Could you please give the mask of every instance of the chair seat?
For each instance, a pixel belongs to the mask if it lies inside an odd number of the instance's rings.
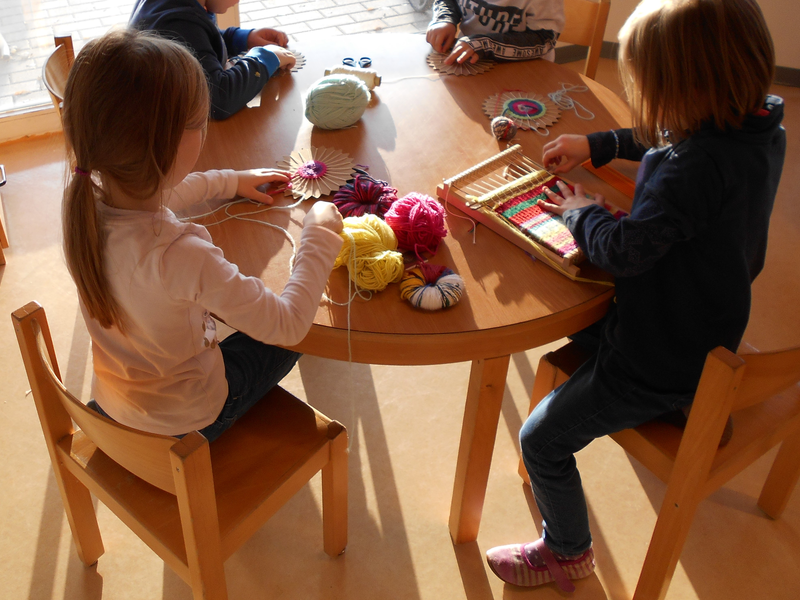
[[[224,559],[228,557],[257,529],[329,461],[327,443],[343,428],[337,422],[329,420],[305,403],[277,386],[210,446],[211,459]],[[109,495],[99,499],[106,504],[112,502],[132,517],[121,519],[176,571],[188,573],[178,503],[176,497],[149,484],[118,465],[97,448],[82,432],[78,431],[72,437],[72,455],[85,469],[69,469],[82,480],[86,474],[100,486],[90,485],[92,493]],[[132,500],[142,498],[141,504]]]
[[[741,470],[740,465],[750,463],[795,431],[800,430],[800,387],[796,386],[760,404],[732,413],[734,424],[733,436],[726,446],[719,448],[712,464],[705,496],[717,489]],[[663,482],[668,483],[684,430],[658,420],[645,423],[635,428],[615,433],[610,436],[638,460],[644,464]]]

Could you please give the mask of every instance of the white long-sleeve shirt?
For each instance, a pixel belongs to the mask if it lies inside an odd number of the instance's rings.
[[[342,245],[340,236],[322,226],[307,226],[303,229],[291,277],[280,295],[266,288],[259,278],[243,276],[235,265],[227,261],[204,227],[179,221],[169,207],[153,212],[117,209],[98,202],[106,236],[104,264],[112,293],[122,309],[127,330],[123,333],[115,327],[104,329],[82,309],[92,341],[94,367],[93,396],[103,409],[118,422],[142,430],[173,436],[207,426],[217,418],[228,392],[222,355],[218,345],[212,312],[233,327],[266,344],[295,345],[303,339],[310,328],[335,259]],[[184,205],[214,199],[233,198],[239,182],[234,170],[190,174],[169,196]]]

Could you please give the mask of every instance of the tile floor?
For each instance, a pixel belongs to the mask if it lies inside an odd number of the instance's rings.
[[[517,432],[524,418],[541,348],[512,356],[480,534],[476,542],[453,547],[446,527],[469,364],[411,368],[359,365],[305,357],[285,381],[288,388],[346,425],[351,435],[350,538],[346,554],[333,560],[322,552],[319,479],[304,489],[226,563],[230,599],[419,600],[546,600],[566,597],[551,585],[532,592],[505,586],[487,568],[482,555],[489,546],[537,538],[538,513],[517,476]],[[84,568],[76,555],[57,491],[8,314],[34,298],[47,308],[65,382],[74,391],[87,391],[90,379],[89,343],[59,245],[59,200],[64,171],[62,137],[53,136],[0,146],[0,158],[10,177],[2,192],[11,247],[7,252],[8,265],[0,268],[0,401],[0,490],[0,597],[10,600],[190,600],[190,589],[101,505],[98,509],[106,550],[96,566]],[[770,521],[754,505],[770,462],[764,458],[701,505],[667,597],[672,600],[788,600],[797,598],[800,580],[800,493],[795,493],[781,520]],[[607,439],[600,439],[578,454],[590,511],[598,563],[597,574],[579,582],[575,600],[624,600],[632,594],[665,486]],[[755,286],[749,340],[762,350],[800,344],[800,272],[795,259],[800,238],[800,136],[800,89],[775,88],[786,99],[789,152],[773,218],[767,267]],[[613,86],[614,65],[604,60],[599,78]]]
[[[86,41],[100,35],[113,26],[126,24],[135,0],[0,0],[0,112],[20,109],[38,105],[50,106],[50,100],[41,78],[42,65],[53,49],[53,33],[71,34],[78,48]],[[369,32],[425,32],[432,11],[416,12],[407,0],[313,0],[306,2],[291,0],[241,0],[240,5],[241,22],[273,27],[283,30],[297,43],[310,35],[340,35]],[[8,46],[5,52],[3,42]]]

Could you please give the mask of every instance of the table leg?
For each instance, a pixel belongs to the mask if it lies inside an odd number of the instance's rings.
[[[476,360],[472,364],[459,449],[449,525],[452,539],[457,544],[474,541],[477,537],[499,419],[510,356]]]

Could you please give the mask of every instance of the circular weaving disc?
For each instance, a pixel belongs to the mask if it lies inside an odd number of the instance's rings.
[[[483,110],[490,119],[501,115],[511,118],[519,129],[531,129],[542,135],[549,135],[547,128],[555,123],[560,115],[560,108],[549,99],[527,92],[514,91],[495,94],[487,98],[483,104]]]
[[[444,59],[450,54],[433,51],[427,56],[427,61],[430,67],[437,71],[446,74],[459,75],[473,75],[482,73],[488,71],[494,66],[494,62],[486,59],[480,59],[474,63],[467,62],[459,64],[455,63],[447,65],[443,64]]]
[[[301,70],[305,66],[306,62],[305,56],[301,53],[295,50],[290,50],[296,60],[295,66],[291,68],[291,72],[297,72]]]
[[[312,147],[293,152],[277,163],[278,168],[292,172],[291,187],[287,186],[286,193],[298,199],[318,198],[324,195],[328,195],[337,190],[350,178],[355,163],[349,155],[336,149],[320,148]]]

